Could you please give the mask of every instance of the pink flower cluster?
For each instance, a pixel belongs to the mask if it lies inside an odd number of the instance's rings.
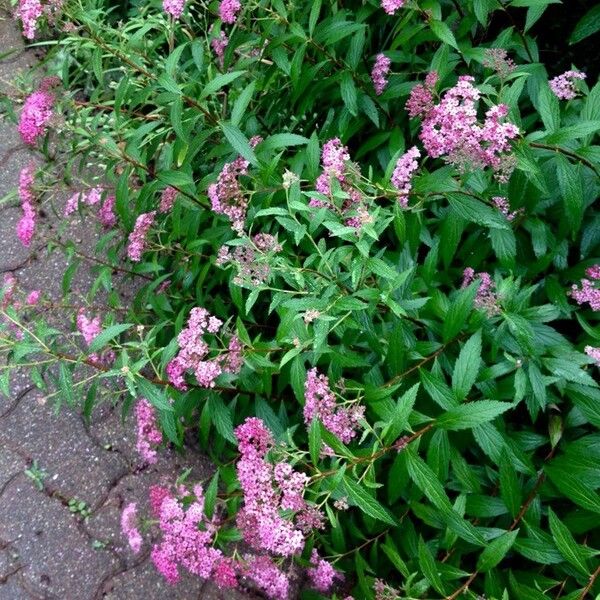
[[[116,198],[114,194],[108,194],[102,204],[98,214],[100,221],[105,228],[111,228],[115,226],[117,222],[117,218],[114,209]]]
[[[327,593],[331,588],[336,578],[340,578],[341,576],[328,561],[319,557],[317,550],[313,549],[311,557],[311,566],[307,571],[309,579],[313,588],[322,593]]]
[[[137,403],[135,409],[137,436],[136,449],[144,461],[148,464],[155,464],[157,460],[156,446],[162,443],[162,434],[158,426],[154,407],[144,398],[140,398]]]
[[[514,71],[517,66],[512,59],[508,58],[507,50],[500,48],[489,48],[485,50],[483,65],[494,70],[498,75],[500,77],[504,79]]]
[[[156,211],[152,211],[148,213],[143,213],[138,216],[133,230],[129,236],[127,250],[127,254],[129,259],[134,262],[139,262],[146,247],[146,238],[150,229],[154,222]]]
[[[38,138],[44,135],[47,129],[49,123],[53,115],[54,96],[48,91],[44,89],[40,89],[28,96],[21,111],[18,129],[22,139],[26,143],[30,145],[34,145]]]
[[[236,22],[238,14],[241,8],[241,2],[238,0],[221,0],[219,7],[219,15],[223,23],[232,24]]]
[[[268,556],[262,555],[254,556],[248,555],[245,557],[247,562],[243,571],[244,575],[254,582],[271,600],[286,600],[289,596],[289,589],[290,585],[288,577]]]
[[[215,334],[219,333],[223,323],[220,319],[210,315],[206,309],[200,307],[196,307],[191,310],[187,325],[178,335],[179,352],[167,365],[167,376],[174,387],[181,390],[187,389],[184,377],[185,373],[189,370],[193,371],[200,386],[208,388],[214,387],[216,378],[223,372],[238,374],[243,365],[242,344],[238,337],[234,335],[230,339],[227,350],[213,359],[206,359],[211,349],[203,338],[206,333]]]
[[[332,197],[331,181],[337,180],[341,189],[347,196],[342,205],[341,211],[344,217],[346,225],[358,229],[365,223],[370,222],[371,218],[363,204],[361,192],[353,186],[348,176],[350,155],[347,147],[342,144],[339,138],[333,138],[324,144],[321,159],[323,171],[319,176],[315,184],[316,191],[326,196]],[[317,198],[311,198],[309,205],[316,208],[326,207],[334,209],[334,205]]]
[[[287,510],[300,514],[315,509],[307,505],[303,497],[308,478],[305,474],[295,471],[290,464],[280,462],[274,466],[265,459],[275,441],[261,419],[250,417],[235,430],[240,456],[237,465],[237,473],[244,498],[243,506],[237,516],[237,525],[246,543],[256,550],[261,550],[285,557],[299,554],[303,549],[305,542],[304,534],[292,517],[284,518],[280,512]]]
[[[267,282],[271,273],[269,261],[270,255],[281,251],[281,246],[275,237],[269,234],[257,234],[246,243],[242,245],[236,245],[231,252],[229,246],[221,246],[215,263],[220,266],[230,263],[237,269],[237,275],[233,278],[233,283],[240,286],[257,287]]]
[[[508,113],[508,107],[502,104],[493,106],[486,111],[484,123],[478,123],[477,106],[481,94],[473,85],[474,78],[470,76],[460,76],[457,84],[444,94],[440,102],[424,114],[420,137],[429,156],[433,158],[445,156],[447,161],[454,164],[462,170],[468,169],[490,167],[495,170],[499,180],[507,181],[511,170],[506,155],[510,150],[510,141],[520,133],[518,127],[510,122],[500,122]]]
[[[80,202],[89,206],[94,206],[100,202],[103,188],[98,186],[85,191],[79,191],[72,194],[68,199],[65,206],[64,215],[69,216],[77,210]]]
[[[212,209],[215,213],[227,216],[232,222],[232,226],[234,230],[241,234],[243,230],[244,222],[248,205],[248,200],[241,187],[239,181],[239,177],[248,174],[249,161],[240,156],[233,161],[225,164],[218,176],[217,182],[209,186],[208,193]],[[251,147],[255,147],[261,140],[259,136],[251,138],[250,143]]]
[[[466,267],[463,273],[463,280],[461,288],[467,287],[476,280],[479,280],[479,286],[474,300],[474,304],[476,308],[483,310],[490,316],[500,313],[500,308],[495,290],[495,285],[489,273],[485,272],[476,273],[471,267]]]
[[[168,213],[172,208],[179,193],[177,189],[171,186],[167,186],[163,191],[162,190],[160,203],[158,211],[161,213]]]
[[[33,187],[35,179],[35,167],[32,163],[20,169],[18,192],[21,203],[23,214],[16,227],[17,236],[24,246],[29,247],[34,235],[37,218],[37,214],[34,207],[35,195],[34,197]]]
[[[194,488],[194,501],[185,504],[170,494],[163,496],[159,507],[159,526],[162,536],[160,543],[153,546],[151,558],[158,571],[171,583],[176,583],[180,576],[178,567],[181,566],[193,574],[206,579],[211,578],[219,561],[223,558],[222,552],[212,546],[214,527],[211,523],[206,521],[204,514],[204,498],[202,486],[197,484]]]
[[[508,221],[513,221],[516,216],[522,211],[519,210],[515,211],[511,211],[509,203],[506,197],[496,196],[492,197],[492,201],[496,208],[505,216]]]
[[[91,344],[94,339],[99,335],[102,329],[99,315],[90,319],[85,313],[85,311],[82,307],[78,312],[76,320],[77,328],[82,335],[87,345]]]
[[[433,71],[428,73],[423,84],[418,84],[412,88],[409,98],[406,104],[406,109],[411,118],[427,115],[434,108],[434,89],[438,79],[438,73]]]
[[[184,10],[185,4],[185,0],[163,0],[163,10],[177,21],[182,15]]]
[[[585,353],[593,359],[598,367],[600,367],[600,348],[598,347],[593,347],[589,345],[584,348]]]
[[[391,178],[392,185],[399,191],[398,202],[402,208],[407,208],[408,204],[408,196],[412,188],[411,179],[414,173],[418,167],[418,163],[416,159],[420,157],[420,153],[416,146],[415,145],[399,158],[397,162]]]
[[[586,73],[574,70],[569,70],[564,73],[555,77],[548,82],[552,91],[559,99],[569,100],[574,99],[577,95],[577,91],[575,87],[575,81],[580,80],[584,80],[586,77]]]
[[[405,0],[381,0],[381,6],[388,15],[394,15],[396,11],[403,7],[405,3]]]
[[[380,52],[376,57],[376,60],[371,73],[371,77],[376,94],[381,95],[388,83],[387,76],[389,72],[391,64],[391,60]]]
[[[600,287],[596,287],[596,282],[600,280],[600,265],[594,265],[586,270],[587,277],[580,279],[580,288],[576,285],[572,285],[571,297],[580,305],[588,302],[593,311],[600,311]]]
[[[218,37],[213,37],[210,44],[217,58],[218,64],[222,69],[224,65],[224,54],[229,42],[229,40],[224,31],[220,31]]]
[[[32,41],[34,39],[37,27],[37,22],[43,14],[44,10],[40,0],[20,0],[19,5],[16,12],[16,16],[21,19],[23,26],[23,36]]]
[[[142,543],[142,537],[137,527],[137,507],[136,503],[129,503],[124,509],[121,515],[121,529],[128,541],[129,546],[135,554],[139,553]]]
[[[308,371],[305,383],[305,403],[303,412],[305,424],[309,425],[315,418],[322,422],[325,428],[332,432],[344,443],[348,443],[355,437],[360,421],[364,415],[364,406],[353,406],[347,407],[337,404],[334,393],[330,389],[328,377],[319,373],[315,367]]]

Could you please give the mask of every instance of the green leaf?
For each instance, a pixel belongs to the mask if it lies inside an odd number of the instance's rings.
[[[512,404],[493,400],[479,400],[472,402],[462,404],[449,410],[436,419],[436,424],[441,428],[455,431],[475,427],[483,423],[488,422],[512,408]]]
[[[137,387],[138,395],[147,399],[152,405],[158,409],[166,411],[172,411],[173,408],[168,400],[165,390],[156,386],[147,379],[143,377],[140,377],[137,382]]]
[[[357,93],[353,78],[350,72],[344,71],[340,80],[340,89],[343,102],[350,113],[354,116],[356,116],[358,111],[357,102]]]
[[[234,126],[239,127],[243,116],[252,98],[256,84],[253,80],[247,87],[245,87],[237,98],[232,109],[230,122]]]
[[[581,226],[583,217],[584,199],[581,171],[581,166],[577,163],[572,165],[562,154],[556,157],[557,163],[557,173],[560,189],[564,204],[566,217],[571,227],[571,229],[575,234]]]
[[[454,35],[446,23],[441,21],[433,20],[429,22],[429,24],[432,31],[441,41],[449,45],[458,50],[458,46]]]
[[[413,452],[407,452],[408,459],[407,463],[409,475],[417,486],[433,505],[444,512],[449,512],[453,510],[450,502],[446,494],[443,486],[427,463]]]
[[[226,85],[232,82],[245,73],[245,71],[233,71],[231,72],[217,75],[216,77],[205,85],[200,95],[200,99],[203,99],[216,92]]]
[[[219,474],[219,470],[217,470],[211,479],[210,483],[207,487],[205,491],[205,500],[204,505],[205,509],[205,513],[209,519],[213,516],[217,497],[218,490]]]
[[[444,342],[448,342],[454,338],[462,329],[466,323],[469,316],[473,308],[473,303],[477,290],[477,285],[473,284],[460,290],[451,298],[450,307],[445,316],[443,324],[443,336]]]
[[[600,4],[596,4],[578,21],[570,37],[569,42],[571,44],[575,44],[600,31]]]
[[[500,456],[499,475],[500,495],[511,516],[514,518],[518,515],[522,502],[522,495],[518,477],[513,464],[506,449],[503,449]]]
[[[230,410],[225,404],[220,395],[213,393],[208,397],[208,403],[212,420],[218,432],[227,440],[236,445],[237,441],[234,433],[233,424]]]
[[[282,133],[271,135],[260,144],[260,150],[268,149],[273,149],[284,148],[294,146],[305,145],[309,143],[309,139],[303,136],[291,133]]]
[[[464,400],[474,384],[477,378],[481,362],[482,341],[481,340],[481,331],[478,331],[466,342],[460,352],[453,371],[452,380],[452,389],[459,400]]]
[[[220,124],[225,136],[235,151],[251,163],[255,165],[258,163],[254,150],[252,149],[246,136],[235,126],[229,123],[224,122]]]
[[[404,393],[402,397],[395,403],[391,422],[384,436],[386,443],[390,443],[396,439],[399,435],[408,426],[408,418],[413,409],[420,384],[421,383],[417,383]]]
[[[364,487],[358,484],[348,477],[344,477],[343,482],[348,493],[348,497],[366,514],[376,519],[393,526],[397,525],[396,519],[381,503],[368,493]]]
[[[467,220],[490,228],[509,229],[510,226],[505,217],[498,211],[493,209],[479,200],[460,193],[448,193],[447,197],[452,210],[459,216]]]
[[[313,465],[317,466],[319,461],[320,454],[322,446],[321,431],[320,425],[317,419],[313,419],[310,426],[308,439],[309,443],[309,450],[311,458]]]
[[[89,352],[94,353],[102,349],[112,340],[119,335],[133,326],[130,322],[123,324],[117,324],[110,326],[105,329],[93,339],[88,348]]]
[[[563,557],[579,571],[585,575],[590,574],[586,558],[580,551],[579,547],[568,528],[560,521],[552,509],[548,506],[548,514],[550,529],[553,538],[559,551]]]
[[[59,369],[59,383],[60,391],[69,406],[73,407],[75,403],[73,388],[73,383],[72,374],[66,365],[67,364],[61,362]]]
[[[418,553],[419,566],[420,566],[424,576],[437,592],[443,596],[446,596],[446,591],[439,573],[439,570],[435,560],[430,550],[421,537],[419,538]]]
[[[583,483],[577,474],[574,474],[564,468],[549,464],[544,467],[545,471],[552,483],[566,496],[576,504],[599,515],[600,513],[600,497],[596,491]]]
[[[490,570],[500,563],[506,555],[514,543],[518,534],[518,530],[513,531],[508,531],[492,541],[484,548],[478,559],[477,566],[477,571],[486,572]]]

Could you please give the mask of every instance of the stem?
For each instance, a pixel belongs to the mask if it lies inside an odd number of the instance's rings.
[[[565,149],[559,146],[550,145],[542,143],[534,142],[528,142],[531,147],[543,149],[560,153],[564,154],[564,155],[579,161],[583,164],[589,168],[594,171],[595,174],[600,178],[600,172],[592,162],[576,153],[576,152]]]
[[[596,579],[600,574],[600,566],[598,566],[598,567],[590,577],[588,583],[584,589],[582,591],[581,595],[579,596],[579,600],[583,600],[590,591]]]

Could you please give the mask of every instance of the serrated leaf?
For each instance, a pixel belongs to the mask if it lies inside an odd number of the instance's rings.
[[[241,156],[251,163],[255,165],[258,163],[256,156],[247,138],[239,129],[239,128],[229,123],[224,122],[220,124],[225,136],[235,151]]]
[[[207,83],[202,90],[200,95],[200,99],[203,99],[216,92],[226,85],[227,85],[235,80],[245,73],[245,71],[233,71],[231,72],[217,75],[214,79]]]
[[[458,50],[458,46],[454,35],[446,23],[442,22],[443,21],[432,20],[429,24],[432,31],[441,41],[449,45]]]
[[[116,324],[108,327],[103,330],[93,339],[88,348],[89,352],[94,353],[104,348],[109,342],[122,333],[134,326],[130,323],[126,323],[124,324]]]
[[[579,550],[579,547],[568,528],[560,521],[552,509],[548,506],[548,515],[551,534],[561,555],[580,572],[585,575],[590,574],[586,558]]]
[[[313,419],[310,426],[308,434],[309,450],[311,458],[313,465],[317,466],[319,461],[320,454],[322,445],[321,434],[321,428],[319,423],[317,419]]]
[[[508,531],[490,542],[484,549],[480,555],[477,564],[477,570],[483,572],[489,571],[501,562],[513,545],[518,535],[518,530],[513,531]]]
[[[364,487],[358,484],[348,477],[344,477],[343,482],[348,494],[349,499],[366,514],[373,518],[393,526],[397,525],[396,519],[378,500],[368,493]]]
[[[474,384],[477,378],[481,362],[481,351],[482,347],[481,336],[481,331],[478,331],[466,342],[460,352],[457,360],[455,364],[452,376],[452,389],[459,400],[464,400]]]
[[[454,431],[472,428],[492,420],[501,414],[512,408],[512,404],[493,400],[479,400],[472,402],[462,404],[447,411],[436,419],[436,424],[441,428]]]
[[[166,411],[172,411],[173,408],[168,400],[164,388],[160,388],[149,381],[146,378],[140,377],[136,383],[138,396],[146,398],[152,405],[158,409]]]

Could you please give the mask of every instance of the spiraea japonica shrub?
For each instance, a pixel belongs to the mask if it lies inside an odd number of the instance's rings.
[[[92,412],[105,379],[114,379],[122,407],[136,416],[139,453],[146,464],[194,439],[218,466],[211,481],[179,481],[151,490],[152,514],[140,514],[133,503],[123,511],[122,527],[134,553],[153,529],[152,559],[157,569],[175,585],[183,569],[226,588],[249,587],[269,598],[395,598],[584,599],[598,594],[600,415],[600,268],[599,161],[600,87],[576,65],[564,73],[542,62],[534,30],[551,0],[391,0],[356,2],[220,1],[171,0],[130,3],[22,0],[15,12],[28,39],[53,34],[44,64],[48,77],[24,95],[18,123],[23,140],[52,160],[44,170],[24,169],[18,191],[24,213],[16,233],[26,246],[35,239],[37,211],[54,202],[51,187],[65,181],[75,189],[66,204],[52,207],[68,220],[77,212],[103,229],[97,251],[83,256],[98,263],[98,281],[74,311],[71,340],[46,325],[43,316],[51,301],[42,294],[22,299],[16,281],[7,279],[2,300],[3,340],[12,366],[27,363],[38,386],[55,376],[59,394]],[[111,302],[102,311],[93,302],[94,294],[125,273],[138,281],[139,291],[125,314]],[[572,32],[576,42],[595,32],[594,8]],[[83,363],[94,373],[79,381],[77,366]],[[83,259],[73,243],[65,245],[75,260]],[[101,177],[91,179],[84,165],[93,165]]]

